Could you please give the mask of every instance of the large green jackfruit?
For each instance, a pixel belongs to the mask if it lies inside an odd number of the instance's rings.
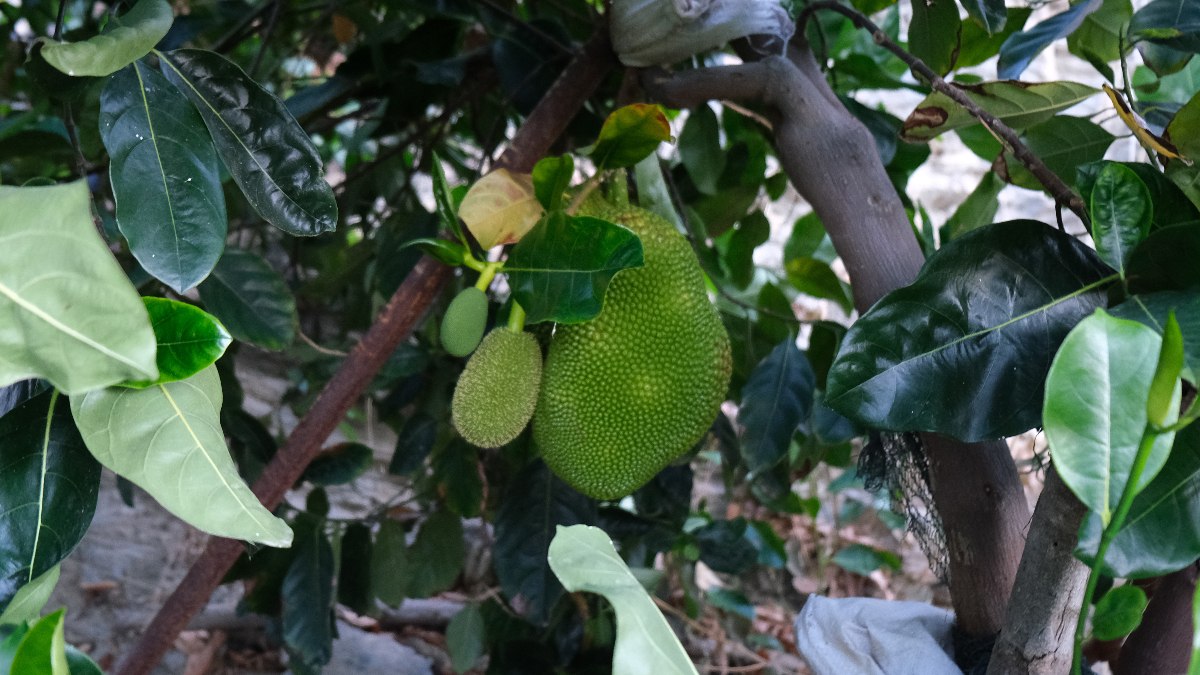
[[[616,207],[592,200],[581,213],[623,224],[641,237],[645,266],[617,273],[608,287],[601,313],[590,322],[556,327],[543,371],[542,389],[533,422],[533,436],[550,468],[579,491],[599,499],[615,499],[630,493],[686,452],[706,433],[725,397],[731,373],[731,354],[728,336],[708,297],[699,264],[688,242],[665,220],[639,207]]]

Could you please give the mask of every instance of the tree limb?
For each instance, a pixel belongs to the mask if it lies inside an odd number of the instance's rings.
[[[410,335],[451,276],[450,270],[429,258],[423,258],[400,286],[360,342],[323,389],[315,403],[265,469],[253,489],[264,505],[273,509],[300,476],[400,342]],[[607,30],[602,27],[589,41],[580,55],[566,68],[522,126],[500,162],[516,171],[529,171],[538,158],[544,155],[616,62],[609,46]],[[213,537],[115,672],[119,675],[149,675],[184,627],[199,612],[243,549],[240,541]]]
[[[842,14],[859,28],[870,32],[875,42],[896,56],[927,81],[934,90],[946,95],[964,108],[997,136],[1013,154],[1037,179],[1057,203],[1070,209],[1086,224],[1090,221],[1083,201],[1022,142],[1016,132],[992,114],[982,109],[959,88],[947,82],[922,61],[892,42],[884,32],[861,12],[833,0],[825,0],[808,4],[800,14],[797,21],[797,35],[803,35],[807,22],[816,11],[829,10]]]

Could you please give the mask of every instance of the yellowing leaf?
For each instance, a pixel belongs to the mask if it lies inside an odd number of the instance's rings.
[[[1130,107],[1121,94],[1107,84],[1102,84],[1103,90],[1108,96],[1122,121],[1134,134],[1143,145],[1168,158],[1178,159],[1188,166],[1193,164],[1192,160],[1180,154],[1178,150],[1171,142],[1149,130],[1145,121],[1134,111]]]
[[[524,174],[515,174],[503,169],[499,169],[484,176],[469,189],[459,208],[458,214],[484,249],[519,241],[538,221],[542,214],[542,207],[536,198],[530,175]]]

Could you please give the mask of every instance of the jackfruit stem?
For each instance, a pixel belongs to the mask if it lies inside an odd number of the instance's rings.
[[[629,205],[629,196],[627,175],[624,169],[619,169],[613,172],[612,180],[607,183],[608,187],[607,196],[608,200],[615,206],[622,207]]]
[[[523,332],[525,323],[526,313],[519,303],[514,300],[508,317],[507,327],[510,331],[518,333]]]
[[[567,215],[575,215],[582,204],[586,199],[599,185],[603,174],[597,173],[589,178],[582,184],[566,209]]]
[[[503,262],[497,261],[487,263],[480,272],[480,276],[475,285],[475,287],[481,291],[486,292],[488,289],[497,272],[502,268]]]

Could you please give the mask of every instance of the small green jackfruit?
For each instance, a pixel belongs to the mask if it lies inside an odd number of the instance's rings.
[[[453,356],[462,357],[471,354],[479,344],[486,327],[488,311],[488,302],[486,294],[478,288],[468,287],[462,291],[451,301],[442,320],[440,335],[443,347]]]
[[[574,488],[598,499],[616,499],[632,492],[692,447],[706,433],[726,395],[731,373],[731,354],[728,336],[709,298],[697,259],[685,238],[663,219],[638,207],[614,207],[595,200],[584,206],[584,213],[626,226],[642,238],[645,265],[615,274],[608,288],[601,313],[588,323],[557,326],[547,355],[540,397],[533,422],[533,435],[548,466]]]
[[[452,400],[451,416],[453,425],[464,439],[477,447],[493,448],[502,446],[516,438],[529,422],[537,402],[543,367],[541,350],[534,336],[526,332],[516,332],[499,326],[488,334],[468,361],[458,381]]]

